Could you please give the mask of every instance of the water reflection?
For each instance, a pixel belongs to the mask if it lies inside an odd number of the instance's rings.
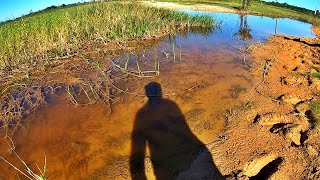
[[[312,26],[311,24],[287,18],[273,18],[261,16],[249,15],[243,15],[228,13],[223,13],[203,12],[188,10],[180,10],[183,12],[193,15],[199,14],[200,15],[206,15],[213,16],[218,22],[222,22],[221,28],[216,30],[212,35],[216,37],[223,38],[229,38],[230,41],[234,41],[233,35],[237,33],[244,35],[248,35],[243,39],[240,40],[247,41],[251,34],[251,39],[255,41],[265,41],[270,35],[279,34],[284,34],[296,36],[301,37],[306,37],[315,38],[315,34],[311,30]],[[249,36],[248,31],[243,30],[251,30]],[[239,32],[239,23],[241,28]],[[245,27],[250,27],[249,29]]]
[[[148,98],[148,102],[137,113],[132,133],[132,137],[130,163],[130,168],[132,179],[142,180],[146,179],[144,161],[146,154],[146,148],[150,149],[150,159],[153,166],[156,179],[164,180],[175,179],[180,171],[189,167],[193,159],[202,151],[207,150],[205,145],[192,133],[186,122],[185,118],[177,104],[170,100],[162,98],[162,92],[160,84],[152,82],[145,86],[146,94]],[[207,163],[211,164],[209,166],[213,176],[216,178],[222,178],[210,155],[210,159],[207,159]]]
[[[126,69],[131,67],[146,70],[150,71],[157,70],[156,67],[160,66],[161,71],[171,69],[171,64],[168,62],[174,62],[187,60],[190,58],[183,55],[186,49],[200,51],[204,54],[209,51],[217,51],[216,56],[219,57],[219,49],[223,49],[224,51],[237,52],[239,47],[247,45],[257,41],[264,42],[268,39],[270,35],[279,34],[283,34],[307,37],[315,37],[315,36],[311,29],[312,25],[310,24],[299,21],[286,18],[272,18],[260,16],[248,15],[243,15],[227,13],[221,13],[203,12],[187,10],[182,10],[182,11],[192,15],[198,14],[205,15],[214,16],[218,22],[222,22],[219,28],[185,28],[173,36],[170,36],[153,43],[152,45],[141,48],[137,48],[136,52],[131,51],[130,53],[126,52],[122,55],[116,63],[120,65]],[[154,60],[154,63],[146,63],[146,59]],[[159,61],[163,56],[165,56],[165,60]],[[215,61],[222,61],[221,57]],[[134,55],[127,55],[133,52]],[[152,46],[153,50],[149,50]]]
[[[213,32],[214,34],[214,28],[210,27],[208,28],[196,27],[192,27],[190,28],[185,28],[180,31],[179,30],[179,35],[187,37],[188,36],[191,34],[206,36],[208,36],[212,34]]]
[[[252,40],[251,30],[248,24],[247,17],[248,16],[240,15],[240,23],[238,32],[233,35],[236,36],[241,37],[239,38],[243,41],[249,40]]]

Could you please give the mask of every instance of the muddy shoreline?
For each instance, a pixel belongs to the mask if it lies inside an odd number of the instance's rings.
[[[319,146],[319,127],[312,124],[316,121],[313,117],[310,104],[319,101],[318,93],[320,88],[318,78],[302,74],[315,73],[319,72],[315,69],[320,62],[319,59],[320,52],[319,39],[309,39],[281,36],[276,36],[270,38],[266,44],[258,44],[253,46],[249,53],[252,59],[253,67],[250,71],[254,76],[254,86],[251,92],[247,94],[246,100],[249,104],[237,108],[228,115],[228,123],[225,135],[228,139],[220,144],[212,146],[213,157],[217,158],[218,165],[224,174],[229,174],[231,179],[247,179],[247,177],[277,179],[319,179]]]

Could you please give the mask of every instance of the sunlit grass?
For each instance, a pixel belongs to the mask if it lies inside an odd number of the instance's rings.
[[[315,102],[311,103],[311,107],[312,113],[314,118],[313,127],[317,127],[320,123],[320,101]]]
[[[250,5],[247,10],[248,11],[254,14],[256,14],[273,17],[286,17],[295,19],[311,23],[316,25],[320,25],[320,20],[319,16],[315,17],[311,14],[306,13],[296,10],[290,9],[284,6],[268,4],[260,0],[251,0]],[[190,5],[199,3],[204,4],[216,5],[226,7],[238,9],[240,9],[242,0],[159,0],[157,1],[161,1],[174,2],[184,4],[188,4]]]
[[[151,7],[147,7],[136,3],[109,2],[103,3],[91,3],[65,8],[61,8],[54,10],[37,14],[30,17],[25,17],[18,20],[0,24],[0,70],[6,67],[13,68],[17,68],[24,66],[36,65],[50,61],[51,57],[64,56],[69,54],[90,42],[94,42],[107,43],[111,41],[139,37],[151,37],[160,33],[167,33],[176,31],[179,27],[190,26],[201,26],[206,27],[213,26],[214,20],[205,16],[191,16],[183,13]]]

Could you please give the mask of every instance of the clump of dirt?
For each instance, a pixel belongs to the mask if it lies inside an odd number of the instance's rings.
[[[246,108],[240,107],[235,107],[232,111],[228,111],[226,130],[224,136],[226,137],[225,141],[212,145],[210,149],[217,165],[223,174],[230,179],[254,179],[258,178],[267,179],[315,179],[319,178],[319,164],[318,157],[320,150],[319,134],[320,126],[312,126],[313,119],[310,104],[320,100],[319,94],[320,86],[318,74],[320,69],[320,52],[319,39],[302,38],[283,36],[274,36],[268,40],[267,44],[256,44],[252,45],[249,51],[251,58],[252,56],[250,73],[255,76],[253,89],[247,90],[241,100],[246,101],[253,102],[253,105]],[[319,38],[319,31],[317,31]]]

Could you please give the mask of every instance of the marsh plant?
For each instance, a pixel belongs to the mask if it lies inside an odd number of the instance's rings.
[[[0,130],[6,130],[6,139],[10,137],[20,125],[20,121],[44,103],[46,94],[63,89],[67,92],[74,104],[82,104],[77,96],[83,92],[88,99],[90,104],[96,101],[111,101],[111,88],[121,90],[114,86],[112,82],[114,77],[109,74],[113,66],[108,63],[112,58],[105,59],[99,63],[99,53],[109,51],[108,47],[109,43],[122,44],[131,40],[158,38],[168,34],[173,34],[179,30],[191,27],[200,27],[213,28],[215,21],[209,16],[192,16],[181,12],[151,7],[135,2],[121,2],[92,2],[46,10],[16,19],[8,22],[0,23]],[[159,64],[156,64],[154,72],[159,73]],[[95,52],[95,56],[87,56],[90,52]],[[127,65],[123,68],[127,72]],[[100,66],[103,61],[104,67]],[[9,133],[8,129],[13,129]],[[141,72],[139,67],[139,76]]]
[[[82,48],[91,46],[90,42],[98,42],[103,45],[111,41],[118,41],[136,37],[149,38],[162,34],[171,33],[182,27],[192,26],[207,27],[212,27],[214,23],[213,19],[207,16],[191,16],[184,13],[147,6],[133,2],[93,2],[64,8],[60,8],[37,13],[31,16],[27,16],[13,21],[0,24],[0,69],[15,69],[24,66],[49,64],[52,59],[56,57],[66,56],[77,51]]]
[[[46,155],[44,155],[44,166],[42,171],[38,165],[39,164],[36,164],[37,170],[38,168],[39,173],[34,173],[30,168],[30,163],[29,165],[23,160],[22,159],[15,151],[14,147],[12,147],[8,144],[10,148],[11,152],[13,152],[15,155],[23,165],[25,169],[25,171],[20,169],[15,165],[10,162],[6,159],[4,157],[0,156],[0,160],[1,159],[6,163],[23,175],[26,178],[30,180],[44,180],[48,179],[48,176],[46,176]],[[17,174],[18,179],[20,179],[20,178]]]

